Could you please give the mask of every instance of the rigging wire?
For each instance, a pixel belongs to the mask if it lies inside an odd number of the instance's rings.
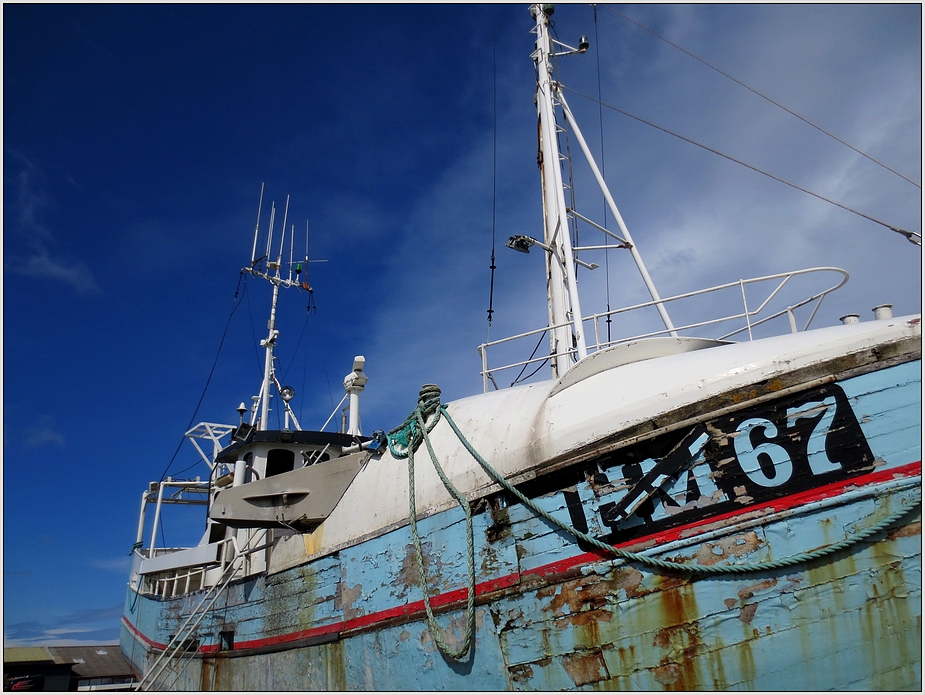
[[[258,346],[259,342],[254,321],[254,311],[249,298],[248,294],[247,297],[248,310],[252,332],[252,343],[255,353],[255,362],[258,374],[262,377],[264,367],[260,355]]]
[[[611,342],[611,326],[612,322],[611,307],[611,294],[609,260],[610,248],[604,250],[605,270],[605,289],[607,313],[606,323],[608,344]],[[595,49],[598,95],[598,100],[602,99],[600,59],[600,44],[599,40],[597,6],[592,4],[595,36]],[[600,154],[601,166],[601,175],[606,181],[603,117],[603,108],[599,103],[599,125],[601,141],[601,150]],[[606,200],[602,200],[603,212],[603,227],[607,227],[608,206]],[[609,240],[604,232],[604,243],[608,244]]]
[[[493,31],[492,35],[493,51],[493,87],[492,96],[493,140],[492,144],[493,158],[492,221],[492,245],[490,261],[490,283],[489,306],[487,311],[488,331],[487,342],[490,342],[490,333],[493,314],[493,294],[495,270],[496,226],[497,190],[497,103],[496,94],[497,88],[496,47],[496,24],[497,10],[493,7]]]
[[[709,147],[623,110],[577,91],[560,83],[560,87],[588,100],[626,116],[719,156],[786,185],[857,215],[882,226],[905,237],[912,243],[918,246],[922,246],[921,233],[908,231],[894,226],[795,184],[724,153]]]
[[[238,285],[235,291],[232,308],[228,317],[212,366],[201,395],[194,411],[184,432],[189,431],[196,418],[212,379],[233,316],[247,294],[247,280],[243,271],[239,274]],[[172,466],[179,451],[186,437],[184,435],[181,439],[167,466],[159,478],[159,482],[163,481]],[[244,284],[244,289],[242,293],[241,299],[237,299],[243,278]]]
[[[549,330],[544,330],[541,334],[537,344],[533,350],[530,356],[515,379],[511,382],[511,386],[516,385],[519,381],[528,379],[538,372],[549,361],[549,357],[543,360],[533,372],[522,379],[521,378],[529,363],[533,358],[540,345],[541,345],[548,331]]]
[[[687,50],[612,7],[604,5],[609,10],[654,36],[698,61],[707,67],[722,75],[814,128],[876,164],[905,180],[920,189],[923,187],[918,183],[843,140],[776,101],[747,85]]]
[[[294,349],[294,352],[289,363],[282,374],[282,381],[285,382],[287,375],[299,353],[299,349],[301,345],[308,323],[308,314],[307,312],[300,335]]]

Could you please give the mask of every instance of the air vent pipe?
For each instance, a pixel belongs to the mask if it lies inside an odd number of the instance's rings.
[[[886,319],[890,319],[893,317],[892,308],[892,304],[884,304],[873,308],[876,320]]]

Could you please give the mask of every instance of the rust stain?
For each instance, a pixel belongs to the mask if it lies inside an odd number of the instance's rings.
[[[627,598],[637,598],[652,592],[641,587],[644,577],[639,570],[629,567],[621,567],[614,570],[607,580],[597,575],[590,575],[564,581],[558,584],[544,587],[537,591],[537,599],[551,599],[546,609],[557,615],[573,614],[583,611],[599,611],[618,599],[621,591],[625,592]]]
[[[509,668],[508,670],[512,683],[525,683],[534,677],[534,672],[532,666],[528,664],[521,665],[517,665]]]
[[[638,598],[652,592],[641,587],[644,576],[639,570],[633,567],[620,567],[612,573],[612,579],[610,580],[615,589],[621,589],[625,591],[627,598]]]
[[[548,607],[554,614],[575,613],[585,609],[599,609],[607,604],[607,595],[610,589],[609,582],[603,582],[596,576],[582,577],[564,582],[558,586],[560,590],[556,592],[556,587],[550,587],[555,593]],[[543,597],[546,592],[538,592],[538,596]]]
[[[668,626],[659,630],[656,634],[653,645],[660,648],[670,650],[668,658],[673,661],[681,663],[695,657],[702,644],[699,622],[694,622]]]
[[[915,536],[920,535],[922,531],[921,526],[921,520],[890,531],[887,536],[888,540],[894,540],[898,538]]]
[[[617,648],[617,653],[619,657],[621,668],[621,673],[624,674],[635,671],[638,667],[636,662],[635,645],[631,644],[627,647],[619,646]]]
[[[653,645],[665,650],[661,663],[655,674],[656,678],[675,689],[686,689],[696,687],[700,680],[697,672],[699,655],[703,651],[704,645],[698,618],[702,615],[698,609],[693,587],[688,582],[659,593],[661,600],[660,605],[663,628],[656,633]]]
[[[689,578],[679,574],[677,575],[663,575],[660,579],[658,586],[660,591],[666,591],[681,586],[689,584],[690,580]]]
[[[740,610],[738,618],[745,623],[750,624],[754,618],[757,610],[758,604],[746,604],[740,608]]]
[[[609,679],[610,675],[605,663],[600,648],[584,652],[576,652],[562,656],[560,660],[562,665],[577,687]]]
[[[725,604],[727,608],[731,609],[735,607],[738,603],[737,599],[731,598],[726,598],[728,599],[724,599],[724,604]]]
[[[729,557],[738,557],[753,552],[761,546],[762,542],[754,531],[750,531],[744,534],[724,538],[715,543],[703,543],[694,557],[697,563],[704,565],[714,565]]]
[[[743,588],[738,591],[738,595],[743,601],[753,597],[756,593],[775,587],[778,582],[776,578],[771,578]]]
[[[677,683],[681,677],[681,669],[677,664],[671,663],[667,663],[652,670],[655,680],[665,685],[671,685]]]
[[[590,610],[576,613],[564,616],[555,620],[554,625],[557,629],[564,629],[570,626],[592,626],[596,627],[599,622],[611,622],[613,615],[611,611],[607,610]]]

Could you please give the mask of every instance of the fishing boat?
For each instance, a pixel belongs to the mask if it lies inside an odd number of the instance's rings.
[[[812,268],[741,280],[678,296],[660,297],[553,74],[553,58],[587,50],[587,39],[572,47],[550,36],[551,5],[534,5],[536,88],[544,220],[543,238],[513,235],[509,248],[545,255],[549,323],[537,330],[479,346],[483,393],[444,403],[437,385],[421,387],[418,405],[402,424],[362,435],[359,402],[367,381],[364,357],[356,357],[343,385],[349,405],[340,433],[303,430],[275,373],[276,307],[283,291],[311,291],[302,273],[308,258],[294,260],[292,236],[273,242],[274,208],[264,246],[259,220],[246,273],[273,286],[263,381],[236,424],[201,423],[186,433],[205,461],[201,480],[159,479],[144,490],[121,630],[121,647],[145,690],[498,690],[627,689],[660,690],[921,689],[921,316],[894,317],[888,305],[877,307],[873,320],[844,316],[841,324],[809,329],[822,301],[848,278],[839,268]],[[652,300],[600,314],[582,315],[575,272],[591,249],[574,244],[568,230],[577,221],[597,227],[611,247],[632,255]],[[617,228],[610,230],[566,204],[559,136],[567,128],[588,161]],[[157,547],[157,520],[175,504],[205,504],[209,513],[201,542],[191,548]],[[740,305],[717,316],[676,325],[673,306],[733,293]],[[656,316],[662,325],[638,335],[611,337],[609,322],[642,312]],[[508,388],[497,388],[499,373],[548,364],[551,375]],[[774,308],[788,288],[806,279],[820,283],[804,297]],[[493,361],[539,339],[547,354]],[[284,428],[270,428],[271,397],[284,411]]]

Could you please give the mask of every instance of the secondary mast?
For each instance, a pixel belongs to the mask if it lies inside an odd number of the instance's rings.
[[[286,239],[286,224],[288,219],[289,197],[287,197],[280,242],[274,260],[269,260],[273,251],[273,229],[276,211],[275,203],[271,203],[270,220],[265,256],[255,258],[259,233],[259,217],[254,239],[251,263],[241,271],[268,281],[273,287],[267,337],[259,342],[265,350],[265,360],[263,377],[259,395],[253,397],[254,402],[251,408],[250,425],[259,430],[268,430],[270,390],[275,386],[283,401],[288,429],[290,418],[298,431],[302,429],[289,404],[294,392],[290,387],[281,387],[275,375],[275,349],[279,332],[276,327],[276,315],[280,288],[298,287],[311,293],[312,289],[307,282],[301,280],[301,271],[310,262],[307,251],[304,261],[293,261],[294,227],[289,234],[290,256],[288,277],[284,277],[280,272]],[[263,189],[262,185],[260,207],[262,207]],[[267,260],[265,268],[260,265],[263,260]]]

